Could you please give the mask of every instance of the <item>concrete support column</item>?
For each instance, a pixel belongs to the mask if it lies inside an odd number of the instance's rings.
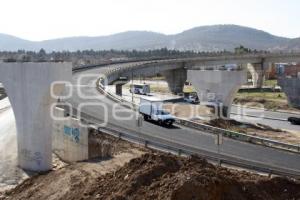
[[[201,104],[202,103],[207,103],[209,104],[214,103],[217,107],[221,106],[223,114],[223,117],[230,117],[230,113],[232,102],[241,85],[245,84],[247,80],[247,76],[246,70],[238,71],[218,71],[210,70],[212,71],[192,70],[188,70],[187,77],[189,82],[190,81],[197,92]]]
[[[122,86],[125,84],[117,84],[115,85],[116,89],[116,95],[121,96],[122,96]]]
[[[264,65],[260,63],[256,64],[248,64],[247,67],[252,76],[253,83],[253,87],[256,88],[262,88],[264,82],[265,74]]]
[[[50,93],[51,85],[54,81],[71,81],[72,67],[71,63],[0,63],[0,80],[3,84],[5,88],[13,109],[15,117],[17,130],[18,163],[21,168],[34,171],[46,171],[52,169],[52,124],[53,120],[50,115],[51,104],[55,102],[55,100]],[[64,90],[64,84],[61,82],[54,85],[53,89],[56,95]]]
[[[186,82],[187,78],[187,71],[184,69],[174,69],[176,70],[171,70],[165,71],[161,74],[165,77],[168,84],[168,86],[171,92],[174,94],[182,93],[183,91],[184,83]]]
[[[289,104],[293,107],[300,109],[300,78],[292,77],[294,78],[279,77],[278,80],[278,85],[281,87],[283,91],[287,96]]]

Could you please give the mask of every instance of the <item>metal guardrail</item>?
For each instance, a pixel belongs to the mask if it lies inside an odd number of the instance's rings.
[[[219,128],[204,124],[200,123],[197,123],[189,120],[181,119],[177,118],[177,122],[182,125],[196,129],[214,134],[221,134],[226,137],[234,139],[245,142],[262,145],[274,148],[278,148],[280,149],[287,150],[295,152],[300,153],[300,145],[296,145],[284,143],[273,140],[245,134],[228,130]]]
[[[271,109],[267,109],[258,107],[246,106],[235,104],[231,104],[236,107],[240,107],[244,109],[255,109],[265,111],[271,112],[275,112],[275,111]],[[300,112],[298,111],[281,110],[280,110],[276,110],[277,113],[283,113],[287,114],[296,115],[300,117]],[[236,113],[232,113],[230,114],[234,114]]]
[[[285,121],[285,122],[289,120],[281,118],[269,117],[263,116],[260,118],[266,119],[278,121]],[[231,112],[230,114],[235,115],[245,116],[249,117],[258,118],[258,116],[257,115],[245,114],[239,114]]]

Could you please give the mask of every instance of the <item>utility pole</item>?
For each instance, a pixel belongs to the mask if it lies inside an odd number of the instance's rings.
[[[220,145],[224,144],[223,143],[223,137],[222,133],[217,133],[215,141],[216,146],[217,144],[217,148],[218,154],[220,158]],[[218,163],[219,166],[221,166],[221,160],[219,157]]]
[[[133,86],[133,71],[131,68],[131,88],[135,88]],[[134,90],[131,90],[132,94],[132,105],[134,102]]]
[[[141,128],[143,124],[143,119],[142,115],[138,114],[138,116],[136,122],[136,126],[138,127],[138,131],[140,139],[140,143],[139,141],[140,144],[142,140],[141,129]]]

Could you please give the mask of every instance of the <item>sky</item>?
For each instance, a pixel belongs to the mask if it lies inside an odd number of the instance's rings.
[[[293,38],[300,37],[300,0],[0,0],[0,32],[35,41],[73,36],[97,36],[106,35],[131,30],[144,30],[157,32],[167,34],[175,34],[197,26],[221,24],[233,24],[251,27],[266,31],[275,35]]]

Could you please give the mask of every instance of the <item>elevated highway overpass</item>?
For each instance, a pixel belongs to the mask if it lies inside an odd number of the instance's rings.
[[[65,91],[70,91],[71,98],[67,100],[75,108],[80,108],[90,115],[95,117],[99,122],[109,122],[106,126],[116,126],[139,132],[142,136],[147,134],[211,151],[216,151],[213,137],[205,133],[182,127],[171,129],[166,129],[147,122],[139,130],[135,125],[134,112],[115,104],[97,91],[95,82],[102,76],[102,84],[111,84],[122,76],[132,77],[138,74],[150,75],[157,73],[165,73],[169,82],[169,86],[173,92],[178,92],[187,77],[188,80],[200,76],[202,71],[196,67],[211,66],[228,63],[241,65],[238,70],[230,71],[231,75],[235,73],[245,76],[241,72],[245,71],[245,63],[259,63],[263,70],[267,62],[300,62],[300,54],[257,54],[251,55],[190,58],[173,59],[127,63],[103,66],[90,69],[79,67],[73,69],[78,72],[73,75],[72,87]],[[51,121],[49,112],[51,104],[54,100],[50,94],[50,89],[52,81],[67,81],[70,77],[71,64],[53,63],[0,63],[0,82],[3,83],[15,114],[18,136],[18,153],[19,165],[25,169],[43,171],[51,168]],[[267,161],[271,165],[295,170],[300,172],[299,163],[300,159],[299,154],[293,154],[227,139],[221,150],[224,154],[263,163]],[[243,78],[232,76],[232,79],[222,79],[222,71],[212,70],[204,70],[208,77],[213,77],[203,82],[201,86],[194,84],[198,91],[209,90],[213,93],[228,93],[219,98],[227,107],[231,106],[230,98],[226,98],[233,94],[237,87],[243,82]],[[224,89],[219,91],[214,78],[214,73],[219,73],[221,80],[218,85],[224,85]],[[63,82],[59,82],[56,91],[63,90]],[[121,119],[114,116],[116,112],[120,115]],[[186,73],[190,70],[196,73]]]
[[[112,84],[120,79],[120,77],[125,77],[129,80],[139,76],[154,76],[158,74],[165,76],[171,92],[176,94],[182,92],[185,82],[188,81],[192,83],[198,94],[200,101],[218,104],[220,111],[220,116],[229,117],[232,102],[235,95],[241,86],[247,82],[247,69],[251,72],[256,81],[255,85],[261,85],[265,72],[272,63],[279,63],[286,62],[290,63],[295,62],[300,62],[300,53],[287,53],[285,54],[252,54],[240,55],[220,56],[210,57],[188,58],[173,59],[141,62],[124,66],[120,65],[107,70],[102,74],[106,77],[101,81],[103,85]],[[229,71],[222,67],[228,64],[234,64],[238,66],[237,68]],[[298,102],[292,103],[294,106]]]

